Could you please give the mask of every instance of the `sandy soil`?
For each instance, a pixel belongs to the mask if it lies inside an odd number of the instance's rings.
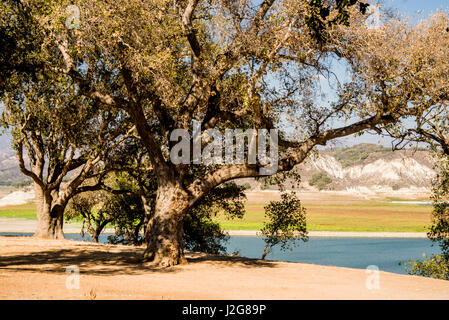
[[[195,253],[188,253],[188,264],[163,270],[153,269],[141,263],[139,258],[144,249],[107,245],[100,245],[71,241],[48,241],[25,238],[0,237],[0,299],[449,299],[449,282],[419,277],[379,272],[379,289],[367,289],[367,285],[373,277],[364,270],[296,263],[262,261],[235,257],[211,256]],[[66,268],[73,265],[78,266],[80,271],[80,289],[68,289],[66,284],[72,274],[66,274]]]
[[[36,220],[31,220],[20,218],[0,218],[0,233],[30,233],[34,234],[36,230],[37,222]],[[72,223],[64,222],[64,233],[67,234],[80,233],[82,225],[81,223]],[[114,229],[105,229],[103,233],[114,233]]]

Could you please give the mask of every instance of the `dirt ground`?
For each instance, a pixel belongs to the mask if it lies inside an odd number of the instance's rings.
[[[377,279],[376,274],[369,274],[365,270],[297,263],[274,262],[223,256],[211,256],[195,253],[187,254],[188,264],[160,270],[151,268],[141,263],[140,258],[144,248],[136,248],[69,241],[48,241],[29,238],[0,237],[0,299],[198,299],[393,299],[449,299],[449,282],[419,277],[380,272]],[[79,268],[79,289],[76,288],[75,273],[65,273],[70,265]]]

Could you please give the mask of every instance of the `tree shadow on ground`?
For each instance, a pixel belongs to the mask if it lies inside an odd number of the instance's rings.
[[[68,249],[49,250],[30,253],[11,255],[0,257],[0,269],[5,269],[15,271],[29,271],[46,272],[65,273],[67,267],[74,265],[79,267],[81,273],[85,272],[91,275],[99,275],[142,274],[148,272],[159,272],[166,273],[175,271],[174,268],[156,269],[142,263],[143,250],[138,250],[134,249],[131,251],[122,251],[110,252],[99,249],[80,250]]]
[[[142,261],[144,249],[132,247],[127,250],[123,249],[117,250],[108,250],[105,248],[95,248],[83,249],[79,248],[59,249],[47,249],[44,251],[8,255],[0,257],[0,270],[42,272],[65,273],[67,267],[74,265],[79,267],[81,273],[86,273],[90,275],[124,275],[152,273],[174,273],[182,271],[182,268],[177,267],[165,268],[156,268]],[[200,253],[186,253],[188,264],[209,263],[216,266],[223,267],[235,266],[238,267],[275,267],[277,263],[240,257],[233,257],[221,255],[208,255]]]
[[[267,261],[258,259],[254,259],[237,256],[232,257],[225,255],[209,255],[201,253],[191,253],[185,256],[187,256],[188,263],[199,263],[208,262],[215,265],[228,266],[251,267],[267,267],[271,268],[276,267],[276,261]]]

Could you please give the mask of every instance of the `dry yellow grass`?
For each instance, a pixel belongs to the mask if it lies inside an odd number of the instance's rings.
[[[381,197],[371,200],[366,200],[348,195],[321,193],[307,193],[299,195],[303,205],[307,210],[308,231],[335,231],[378,232],[426,232],[431,222],[431,206],[401,203],[392,203],[391,199]],[[236,219],[230,220],[220,214],[216,220],[221,223],[223,228],[229,230],[260,230],[264,220],[264,207],[268,201],[278,199],[278,195],[274,193],[250,195],[246,205],[247,215],[241,220]]]

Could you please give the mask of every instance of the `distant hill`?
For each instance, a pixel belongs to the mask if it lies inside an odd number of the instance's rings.
[[[32,181],[27,176],[23,175],[19,168],[16,156],[13,150],[8,147],[0,147],[0,186],[22,186],[30,183]]]
[[[304,178],[311,174],[316,170],[327,174],[332,180],[328,187],[336,190],[347,189],[352,187],[389,188],[395,189],[406,188],[429,188],[436,173],[434,169],[434,162],[430,152],[421,150],[405,150],[393,151],[388,148],[380,147],[376,145],[363,144],[348,148],[344,148],[322,152],[318,156],[312,157],[303,165],[298,168]]]
[[[424,190],[429,188],[436,173],[434,169],[434,161],[430,152],[423,150],[408,150],[392,151],[388,148],[372,144],[361,144],[350,147],[329,149],[312,155],[302,164],[295,167],[294,171],[302,177],[300,186],[294,184],[292,180],[287,180],[286,185],[287,189],[303,188],[307,189],[336,190],[348,190],[355,188],[381,189],[385,191],[411,188]],[[6,185],[19,186],[30,182],[30,180],[20,172],[14,152],[8,148],[0,148],[0,185]],[[275,187],[251,179],[238,179],[239,183],[248,185],[253,189],[271,189]]]
[[[301,185],[294,185],[293,180],[288,179],[285,185],[287,189],[294,189],[298,188],[316,190],[343,190],[360,189],[385,192],[399,190],[412,189],[416,191],[422,190],[423,192],[428,190],[436,173],[434,169],[434,161],[430,152],[423,150],[405,150],[393,151],[389,148],[373,144],[361,144],[349,147],[329,149],[313,154],[303,163],[295,167],[294,171],[301,176]],[[249,183],[253,189],[272,189],[276,187],[248,179],[241,179],[245,183]]]

